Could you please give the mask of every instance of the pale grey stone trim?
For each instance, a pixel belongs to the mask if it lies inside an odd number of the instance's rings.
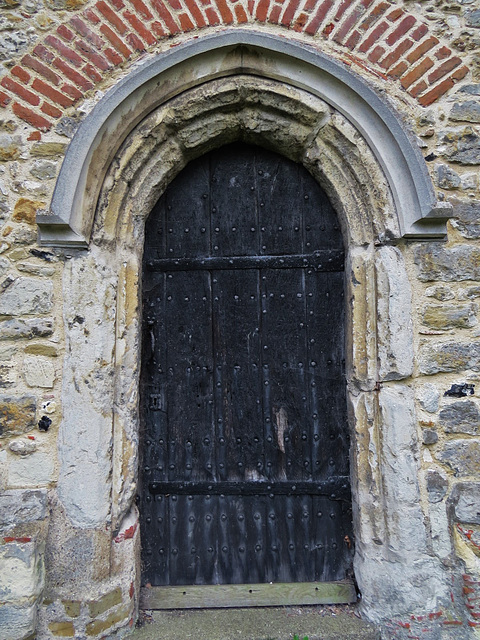
[[[412,317],[410,285],[403,257],[397,247],[386,246],[378,249],[376,256],[377,291],[378,363],[379,381],[398,380],[406,378],[412,375],[414,362]]]
[[[275,79],[306,90],[319,97],[345,115],[365,139],[385,172],[395,203],[402,236],[414,238],[439,238],[445,235],[445,220],[451,213],[449,206],[438,202],[423,158],[396,114],[366,83],[338,62],[306,45],[245,29],[233,29],[228,32],[206,36],[161,54],[135,69],[107,93],[81,124],[67,151],[53,196],[49,215],[38,215],[42,244],[50,246],[83,247],[88,245],[92,228],[96,201],[104,175],[117,148],[136,124],[158,105],[185,90],[212,78],[244,73]]]
[[[114,401],[114,392],[111,382],[113,378],[115,339],[115,313],[113,309],[117,284],[117,275],[106,263],[95,246],[91,251],[83,255],[83,260],[70,260],[66,262],[64,278],[64,301],[66,332],[66,352],[62,377],[63,391],[62,395],[63,417],[59,430],[58,447],[58,457],[60,465],[58,484],[58,496],[71,523],[76,527],[85,529],[105,526],[110,518],[112,457],[112,409]]]
[[[17,525],[42,520],[47,516],[47,493],[46,489],[10,489],[0,494],[0,527]]]
[[[354,426],[356,434],[353,456],[353,487],[355,499],[362,507],[363,515],[359,518],[356,514],[356,550],[354,562],[355,573],[362,596],[361,608],[368,619],[376,622],[422,609],[426,611],[436,611],[448,605],[450,588],[445,571],[438,559],[429,555],[427,533],[418,480],[420,467],[413,391],[407,384],[396,382],[385,382],[374,399],[369,393],[361,393],[358,398],[350,397],[351,403],[357,407]]]

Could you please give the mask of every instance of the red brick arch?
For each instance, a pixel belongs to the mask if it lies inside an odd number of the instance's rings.
[[[17,116],[41,131],[48,131],[65,110],[81,100],[102,80],[102,76],[120,65],[124,66],[146,52],[153,52],[159,41],[178,34],[190,32],[195,35],[208,27],[251,24],[258,26],[265,23],[279,26],[289,31],[305,33],[317,42],[319,38],[332,41],[342,49],[345,64],[357,64],[387,81],[394,80],[423,106],[430,105],[467,74],[468,69],[446,44],[430,33],[429,25],[407,11],[384,0],[97,0],[88,8],[76,13],[48,35],[20,60],[1,81],[0,106],[11,108]]]

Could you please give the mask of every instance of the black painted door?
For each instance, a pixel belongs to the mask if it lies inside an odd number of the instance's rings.
[[[323,191],[303,167],[266,150],[237,143],[217,150],[189,164],[168,188],[147,219],[143,289],[143,343],[141,387],[143,454],[140,493],[144,582],[156,585],[329,581],[345,578],[351,564],[352,538],[344,361],[343,245],[337,218]]]

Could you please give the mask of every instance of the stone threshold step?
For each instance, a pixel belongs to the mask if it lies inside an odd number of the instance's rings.
[[[296,634],[301,640],[307,636],[309,640],[381,640],[380,630],[374,625],[358,618],[355,614],[355,607],[347,605],[335,606],[242,608],[236,609],[213,609],[162,611],[143,611],[141,617],[145,624],[128,637],[132,640],[292,640]]]

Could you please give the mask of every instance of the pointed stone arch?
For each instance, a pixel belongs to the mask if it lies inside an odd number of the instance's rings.
[[[59,498],[67,519],[81,537],[108,525],[115,535],[134,526],[138,451],[138,379],[140,364],[140,281],[145,219],[167,185],[190,160],[231,141],[242,140],[265,146],[303,164],[325,189],[340,218],[347,248],[347,376],[352,436],[352,479],[356,541],[355,569],[366,615],[373,621],[425,608],[437,611],[448,596],[448,582],[440,562],[430,556],[420,497],[418,451],[413,394],[408,382],[413,373],[413,340],[410,316],[410,287],[403,255],[403,237],[441,238],[444,222],[422,159],[395,115],[364,83],[329,59],[302,47],[253,34],[232,32],[179,49],[137,71],[103,100],[79,130],[67,154],[53,198],[51,215],[38,218],[44,244],[90,250],[74,252],[66,264],[64,282],[64,310],[67,350],[63,378],[64,416],[61,427]],[[138,547],[126,550],[121,569],[130,581],[139,571]],[[77,428],[86,419],[91,441],[97,442],[96,457],[84,447],[85,433]]]
[[[320,98],[347,118],[364,139],[385,174],[394,202],[398,228],[396,237],[440,237],[445,234],[444,221],[451,211],[436,200],[432,184],[422,157],[397,115],[367,84],[338,62],[307,46],[251,31],[233,30],[182,45],[167,53],[156,57],[133,71],[104,97],[83,122],[69,147],[59,175],[49,214],[37,217],[43,243],[52,246],[88,246],[97,198],[106,172],[120,144],[135,126],[159,106],[188,89],[217,77],[228,77],[240,73],[276,80],[307,91],[313,96]]]

